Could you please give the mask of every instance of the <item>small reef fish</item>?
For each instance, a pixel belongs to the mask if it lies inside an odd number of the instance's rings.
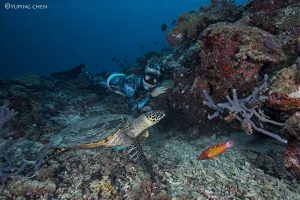
[[[234,145],[234,142],[232,141],[228,141],[228,142],[220,144],[217,144],[210,147],[206,149],[201,153],[197,159],[198,160],[212,159],[216,159],[216,155],[217,156],[225,152]]]
[[[163,30],[163,32],[167,30],[167,24],[165,22],[163,25],[162,23],[161,30],[162,32]]]
[[[127,60],[128,59],[124,59],[123,61],[126,66],[129,66],[129,64]]]
[[[118,64],[120,68],[125,68],[127,67],[123,64]]]

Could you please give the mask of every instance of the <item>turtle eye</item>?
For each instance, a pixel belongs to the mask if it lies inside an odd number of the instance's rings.
[[[157,79],[154,79],[153,82],[155,85],[157,83]]]

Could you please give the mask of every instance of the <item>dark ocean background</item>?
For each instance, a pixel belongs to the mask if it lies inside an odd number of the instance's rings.
[[[76,66],[81,63],[86,64],[88,70],[95,73],[100,71],[107,70],[112,71],[121,69],[116,62],[112,62],[112,57],[117,57],[121,63],[128,57],[128,63],[134,62],[137,57],[142,55],[148,51],[157,50],[168,47],[166,39],[165,33],[161,31],[161,24],[167,23],[168,29],[172,28],[171,24],[182,12],[189,12],[203,5],[208,5],[210,0],[174,0],[74,0],[28,1],[24,0],[16,1],[1,1],[0,18],[0,53],[1,57],[0,62],[1,69],[0,78],[5,79],[12,78],[25,73],[36,73],[44,75],[53,72],[62,70]],[[16,4],[36,4],[47,5],[47,9],[41,10],[26,10],[5,9],[5,3]],[[245,0],[239,0],[235,2],[240,5],[246,2]],[[159,44],[152,44],[156,42]]]

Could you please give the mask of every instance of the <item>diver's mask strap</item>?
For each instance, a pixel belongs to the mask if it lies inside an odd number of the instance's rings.
[[[110,83],[112,79],[119,76],[122,77],[126,77],[126,75],[121,73],[114,73],[110,75],[107,80],[106,83],[107,88],[111,91],[117,94],[119,94],[123,96],[126,96],[124,93],[114,89],[111,87]]]

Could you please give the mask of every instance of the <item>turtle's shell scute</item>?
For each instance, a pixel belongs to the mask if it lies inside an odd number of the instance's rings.
[[[123,114],[111,114],[107,115],[103,115],[92,117],[90,117],[70,125],[60,131],[53,139],[53,146],[58,148],[75,147],[84,144],[88,144],[97,142],[103,140],[116,133],[117,131],[124,130],[130,126],[132,122],[133,118],[131,116]]]

